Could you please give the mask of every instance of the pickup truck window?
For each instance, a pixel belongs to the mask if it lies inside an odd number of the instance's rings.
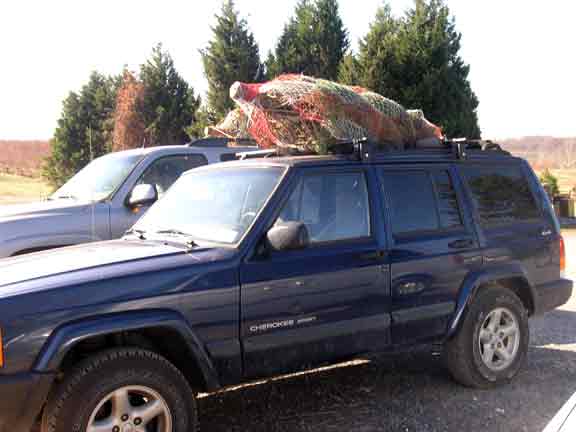
[[[307,225],[311,243],[318,243],[366,237],[370,237],[370,219],[366,181],[363,173],[353,173],[331,174],[333,173],[306,175],[301,178],[292,192],[276,222],[278,224],[289,221],[300,221]]]
[[[96,159],[90,163],[80,171],[52,195],[50,199],[58,199],[63,198],[96,201],[107,199],[113,194],[143,157],[140,155],[128,155],[120,153],[112,153]]]
[[[166,192],[180,176],[184,172],[202,165],[206,165],[207,161],[203,154],[189,154],[187,155],[178,155],[162,157],[151,163],[145,171],[138,182],[138,184],[148,184],[155,185],[160,197],[162,197]]]
[[[274,167],[243,168],[231,167],[217,170],[195,170],[181,177],[170,189],[163,198],[150,208],[134,228],[149,233],[170,230],[176,231],[189,235],[193,240],[232,244],[239,242],[274,190],[285,169]]]

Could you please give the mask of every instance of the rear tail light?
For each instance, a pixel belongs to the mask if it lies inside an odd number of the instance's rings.
[[[560,236],[559,243],[560,263],[560,271],[563,275],[564,274],[566,267],[566,262],[565,245],[564,240],[562,236]]]
[[[0,367],[1,369],[4,365],[4,359],[3,344],[2,331],[0,328]]]

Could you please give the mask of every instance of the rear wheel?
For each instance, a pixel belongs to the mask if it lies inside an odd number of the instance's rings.
[[[103,352],[84,361],[74,368],[52,392],[43,415],[41,432],[188,432],[196,430],[197,423],[195,398],[187,382],[180,372],[164,358],[152,352],[138,349],[121,349]]]
[[[482,290],[470,307],[456,336],[448,342],[445,351],[445,357],[448,368],[456,380],[467,386],[481,388],[490,388],[510,381],[520,370],[528,350],[529,338],[528,316],[524,305],[514,292],[499,286],[492,286]]]

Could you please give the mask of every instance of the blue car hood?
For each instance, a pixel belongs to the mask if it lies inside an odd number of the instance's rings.
[[[231,250],[220,248],[199,248],[188,250],[182,246],[159,242],[120,239],[62,248],[0,260],[0,298],[48,288],[55,285],[66,285],[91,281],[128,274],[178,265],[213,262],[231,256]]]

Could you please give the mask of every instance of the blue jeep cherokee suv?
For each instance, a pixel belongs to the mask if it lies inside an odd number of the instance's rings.
[[[527,163],[493,146],[458,144],[446,149],[374,153],[364,146],[349,155],[273,157],[230,162],[199,168],[184,174],[169,191],[122,239],[78,246],[4,260],[0,264],[0,325],[2,340],[0,379],[0,432],[25,432],[39,418],[42,432],[155,431],[189,432],[197,426],[195,394],[259,378],[335,362],[371,352],[391,352],[408,347],[442,344],[448,368],[456,380],[468,386],[486,388],[510,381],[517,373],[527,353],[529,338],[528,318],[565,303],[571,294],[572,282],[563,278],[564,250],[559,228],[548,198]]]

